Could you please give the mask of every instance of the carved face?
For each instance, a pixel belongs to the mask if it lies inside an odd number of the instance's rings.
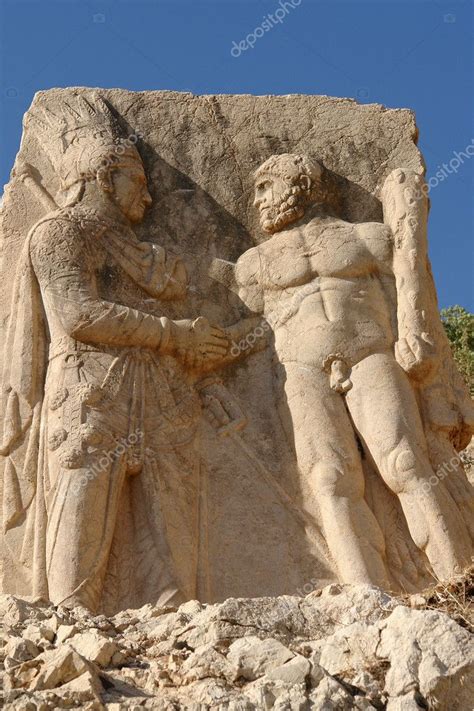
[[[277,174],[266,173],[256,177],[254,205],[259,211],[261,227],[266,232],[271,234],[279,231],[304,215],[304,209],[301,198],[302,188],[299,184],[292,184]],[[307,176],[301,176],[302,180]]]
[[[259,210],[261,222],[263,227],[266,220],[278,214],[282,196],[286,191],[288,186],[285,180],[279,176],[266,174],[256,180],[254,206]]]
[[[150,207],[152,203],[152,199],[148,190],[146,177],[141,161],[138,160],[121,167],[113,173],[113,183],[114,199],[122,212],[128,219],[131,223],[138,223],[143,219],[146,209]]]

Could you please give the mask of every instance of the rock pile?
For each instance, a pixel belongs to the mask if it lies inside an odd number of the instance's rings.
[[[474,697],[474,645],[469,632],[441,612],[411,608],[374,587],[331,585],[304,598],[285,596],[276,598],[230,599],[220,604],[204,605],[192,600],[177,609],[146,606],[137,610],[126,610],[110,618],[93,616],[78,608],[71,610],[9,595],[0,596],[0,612],[3,622],[2,672],[4,706],[12,711],[42,711],[67,708],[122,710],[131,709],[247,711],[265,709],[284,711],[371,709],[394,711],[416,711],[420,709],[471,711]]]

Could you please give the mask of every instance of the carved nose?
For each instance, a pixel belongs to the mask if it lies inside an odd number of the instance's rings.
[[[148,190],[146,190],[143,201],[144,205],[148,208],[152,205],[152,198]]]

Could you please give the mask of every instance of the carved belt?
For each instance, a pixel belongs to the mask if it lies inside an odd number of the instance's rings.
[[[68,336],[63,336],[56,339],[50,344],[48,360],[50,361],[57,357],[66,353],[100,352],[103,352],[104,348],[95,345],[91,345],[77,341]]]

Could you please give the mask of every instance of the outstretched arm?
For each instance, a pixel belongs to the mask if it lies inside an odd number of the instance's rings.
[[[84,233],[68,220],[54,218],[40,224],[32,236],[30,249],[31,259],[40,287],[48,319],[56,321],[67,334],[77,340],[87,343],[120,346],[138,346],[155,349],[167,354],[176,355],[187,362],[191,355],[193,360],[221,358],[227,351],[227,339],[221,330],[213,327],[203,318],[192,321],[172,321],[164,317],[158,317],[130,307],[103,299],[98,293],[95,276],[88,252],[87,239]]]

